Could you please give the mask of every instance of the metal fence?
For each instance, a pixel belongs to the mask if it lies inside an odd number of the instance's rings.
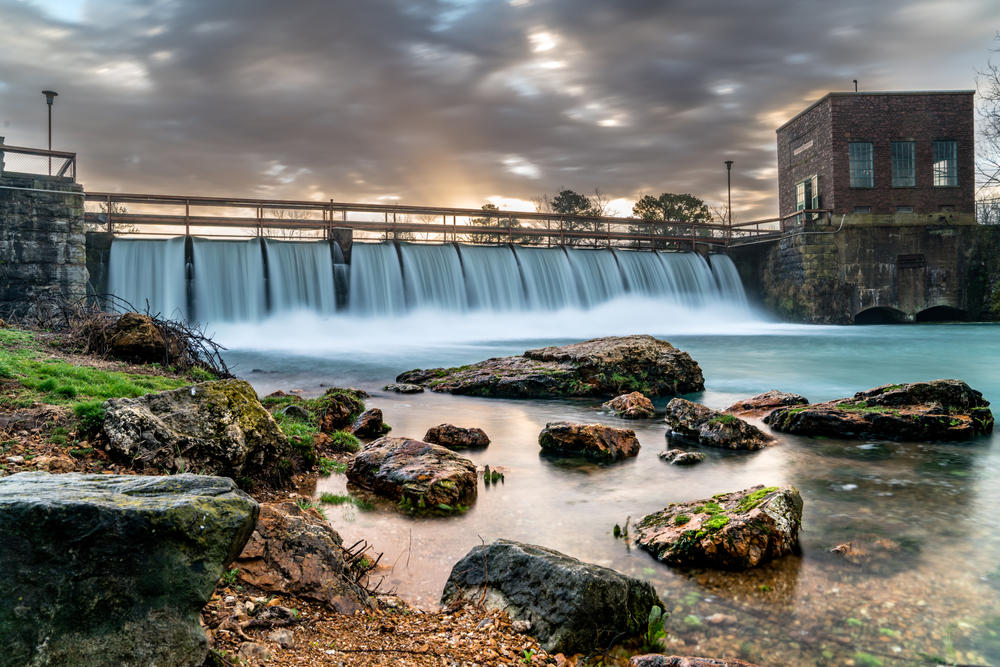
[[[48,180],[55,180],[63,182],[76,182],[76,153],[12,146],[0,143],[0,177],[9,178],[26,178]]]
[[[596,248],[611,247],[678,249],[700,244],[723,246],[729,241],[728,226],[715,224],[567,215],[548,213],[290,200],[261,200],[110,193],[86,193],[85,219],[92,230],[139,236],[173,236],[183,234],[228,238],[263,237],[293,239],[333,238],[335,229],[351,229],[354,240],[397,240],[421,242],[456,242],[482,244],[561,245]]]

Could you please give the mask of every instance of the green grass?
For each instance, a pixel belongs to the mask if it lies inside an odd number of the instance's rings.
[[[327,477],[334,473],[342,474],[346,472],[347,464],[335,461],[324,457],[320,459],[318,463],[319,473],[322,477]]]
[[[193,379],[144,375],[102,370],[85,366],[77,366],[62,360],[47,358],[44,345],[34,333],[13,329],[0,329],[0,376],[7,380],[16,380],[20,385],[14,396],[0,395],[0,405],[14,409],[26,408],[37,402],[65,406],[71,408],[84,431],[93,431],[103,421],[103,402],[110,398],[128,397],[133,398],[154,392],[171,390],[191,384]]]
[[[330,442],[334,449],[342,449],[348,452],[356,452],[360,450],[360,441],[353,435],[344,431],[334,431],[330,436]]]
[[[323,504],[338,505],[351,504],[363,511],[370,511],[375,509],[375,505],[367,501],[345,494],[336,494],[327,492],[320,495],[320,500]]]
[[[738,419],[732,415],[727,414],[723,414],[713,418],[708,421],[708,425],[712,425],[721,424],[726,425],[734,423],[738,421]]]

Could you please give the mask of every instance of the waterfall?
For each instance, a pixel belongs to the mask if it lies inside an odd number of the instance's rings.
[[[526,303],[523,282],[516,258],[510,246],[487,246],[461,245],[459,247],[469,304],[471,309],[501,311],[515,311],[524,310]]]
[[[268,270],[268,277],[271,312],[278,312],[304,309],[326,314],[334,312],[336,307],[333,277],[333,259],[330,246],[326,241],[310,242],[300,242],[265,240]]]
[[[185,240],[183,236],[165,240],[115,239],[111,247],[108,271],[108,290],[142,312],[148,307],[150,314],[188,319],[185,266]]]
[[[109,262],[109,290],[143,310],[148,299],[151,312],[214,322],[246,322],[298,310],[330,315],[340,310],[356,316],[395,316],[419,309],[502,312],[556,311],[567,308],[590,309],[630,295],[688,308],[719,306],[747,309],[746,297],[734,264],[726,255],[712,255],[709,260],[696,253],[499,245],[388,243],[352,243],[350,265],[338,245],[322,241],[221,241],[192,238],[190,259],[185,259],[185,237],[164,240],[114,239]]]
[[[193,238],[194,315],[200,322],[219,321],[229,322],[252,321],[261,319],[266,314],[264,271],[264,263],[259,240],[239,241],[218,241]]]
[[[399,251],[402,262],[406,300],[409,307],[435,307],[447,310],[462,311],[467,309],[468,301],[459,256],[455,247],[450,244],[423,244],[399,243]]]
[[[406,311],[402,271],[395,245],[389,243],[373,244],[355,243],[352,248],[352,261],[350,267],[349,310],[355,314],[368,315],[392,315]]]
[[[556,310],[569,306],[580,306],[579,291],[573,278],[573,272],[564,249],[533,248],[514,245],[513,249],[518,261],[524,281],[528,307],[533,309]]]

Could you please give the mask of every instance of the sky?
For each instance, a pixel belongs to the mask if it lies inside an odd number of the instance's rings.
[[[858,90],[969,90],[999,41],[1000,1],[985,0],[391,0],[0,0],[0,134],[12,145],[46,147],[45,88],[59,92],[53,108],[53,149],[78,152],[79,179],[88,191],[251,197],[472,207],[491,202],[517,210],[533,210],[531,199],[566,188],[588,194],[600,188],[624,216],[641,194],[689,193],[715,204],[726,200],[726,160],[733,160],[732,195],[735,218],[745,221],[777,215],[775,129],[828,92]]]

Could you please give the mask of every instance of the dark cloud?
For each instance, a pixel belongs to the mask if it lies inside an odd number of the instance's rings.
[[[613,197],[633,198],[640,192],[690,192],[709,200],[721,199],[725,189],[724,159],[735,160],[733,186],[744,219],[773,215],[776,197],[774,129],[825,91],[849,90],[855,77],[869,90],[974,88],[974,68],[985,62],[1000,16],[996,1],[916,2],[905,0],[822,2],[794,0],[480,0],[285,0],[143,0],[0,0],[0,116],[8,143],[42,146],[45,142],[44,87],[56,88],[55,147],[78,151],[81,177],[88,189],[368,201],[394,196],[407,203],[473,206],[492,196],[528,199],[563,185],[583,192],[599,187]]]

